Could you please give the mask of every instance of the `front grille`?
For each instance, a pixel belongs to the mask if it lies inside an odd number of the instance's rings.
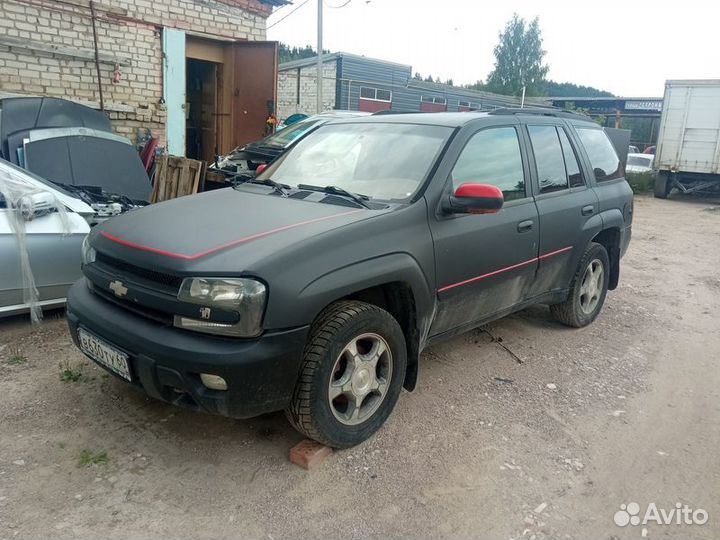
[[[104,299],[116,305],[134,313],[169,326],[173,326],[173,315],[160,311],[152,309],[146,306],[124,300],[119,299],[112,294],[99,287],[95,286],[92,291]]]
[[[120,273],[131,278],[136,277],[144,280],[162,285],[164,289],[170,289],[176,294],[182,284],[182,278],[169,274],[149,269],[136,266],[116,258],[97,252],[96,257],[96,262],[100,264],[107,273],[114,274]]]

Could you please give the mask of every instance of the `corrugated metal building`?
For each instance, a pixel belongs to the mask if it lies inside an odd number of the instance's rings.
[[[499,107],[518,106],[520,101],[513,97],[465,89],[444,84],[426,82],[412,78],[412,66],[340,52],[326,55],[323,59],[323,101],[325,109],[358,110],[372,112],[387,110],[406,112],[422,111],[429,112],[452,111],[491,110]],[[281,64],[279,68],[278,111],[281,118],[297,112],[311,114],[316,113],[316,57]],[[540,101],[525,100],[528,105],[541,105]]]

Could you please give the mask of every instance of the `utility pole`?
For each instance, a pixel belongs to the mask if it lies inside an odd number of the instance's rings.
[[[317,41],[317,93],[316,91],[317,99],[317,114],[323,112],[323,95],[322,88],[323,78],[322,74],[323,70],[323,63],[322,59],[323,53],[323,0],[318,0]]]

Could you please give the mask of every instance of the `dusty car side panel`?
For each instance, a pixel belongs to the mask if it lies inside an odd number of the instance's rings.
[[[498,128],[513,128],[517,131],[520,123],[513,116],[480,118],[467,124],[456,136],[426,193],[429,208],[428,217],[433,235],[436,257],[438,312],[430,332],[432,336],[451,334],[458,328],[483,320],[524,300],[535,277],[538,240],[537,213],[530,191],[530,173],[527,160],[523,154],[523,170],[526,188],[526,198],[507,202],[499,214],[483,215],[447,215],[442,212],[440,200],[449,196],[453,188],[450,178],[452,169],[469,140],[482,130]],[[518,224],[530,222],[530,227],[519,232]],[[518,134],[519,149],[522,156],[522,143]],[[478,182],[495,180],[478,178]]]

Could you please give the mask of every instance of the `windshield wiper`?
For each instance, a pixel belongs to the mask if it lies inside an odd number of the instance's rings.
[[[273,192],[278,193],[283,196],[287,197],[288,193],[287,192],[290,188],[288,184],[279,183],[269,178],[261,180],[246,173],[247,174],[240,174],[235,177],[236,185],[245,183],[265,185],[273,188]]]
[[[371,208],[366,202],[370,197],[366,195],[352,192],[338,186],[318,186],[306,184],[298,184],[297,188],[312,191],[318,191],[348,197],[365,208],[369,209]]]
[[[269,178],[263,179],[262,180],[254,178],[249,181],[249,183],[258,184],[269,186],[273,188],[273,192],[278,193],[286,198],[288,195],[287,191],[291,188],[288,184],[279,183]]]

